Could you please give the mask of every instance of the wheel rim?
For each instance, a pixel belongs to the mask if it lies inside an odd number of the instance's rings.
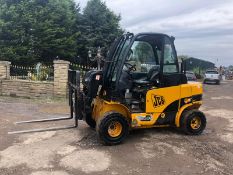
[[[201,126],[201,121],[200,117],[196,117],[198,116],[194,117],[191,121],[190,125],[192,129],[199,129]]]
[[[108,134],[112,137],[118,137],[122,132],[122,124],[120,122],[116,121],[112,121],[109,126],[108,129]]]

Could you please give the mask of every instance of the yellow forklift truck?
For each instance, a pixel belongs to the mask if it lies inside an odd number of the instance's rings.
[[[85,120],[89,126],[96,129],[101,142],[107,145],[112,145],[121,143],[127,136],[130,130],[140,128],[167,127],[172,127],[181,128],[186,134],[195,135],[200,135],[206,126],[206,119],[204,114],[198,110],[202,103],[202,95],[203,91],[201,83],[188,83],[185,74],[185,66],[179,64],[174,44],[175,38],[164,34],[154,33],[142,33],[135,35],[131,33],[127,33],[118,38],[111,46],[104,64],[103,70],[92,70],[86,73],[80,82],[80,71],[69,70],[69,100],[71,115],[70,117],[25,121],[17,123],[29,123],[72,119],[76,120],[73,126],[12,132],[10,133],[21,133],[39,131],[73,128],[78,126],[78,120]]]

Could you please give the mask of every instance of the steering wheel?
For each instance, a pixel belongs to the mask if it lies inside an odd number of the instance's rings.
[[[127,62],[125,62],[125,66],[130,70],[128,71],[136,71],[136,65],[133,65]]]

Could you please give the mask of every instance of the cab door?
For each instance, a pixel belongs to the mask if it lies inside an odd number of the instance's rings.
[[[161,68],[160,87],[158,88],[152,89],[147,92],[146,97],[146,113],[153,113],[153,117],[155,122],[154,124],[160,125],[173,124],[175,121],[176,113],[177,113],[179,109],[181,91],[182,76],[179,72],[178,60],[176,54],[176,53],[173,42],[169,37],[164,37],[163,52],[162,58],[160,64]]]

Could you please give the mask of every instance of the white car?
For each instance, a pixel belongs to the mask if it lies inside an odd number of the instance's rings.
[[[214,70],[209,70],[205,72],[204,79],[203,83],[214,82],[216,84],[220,84],[221,76],[218,71]]]

